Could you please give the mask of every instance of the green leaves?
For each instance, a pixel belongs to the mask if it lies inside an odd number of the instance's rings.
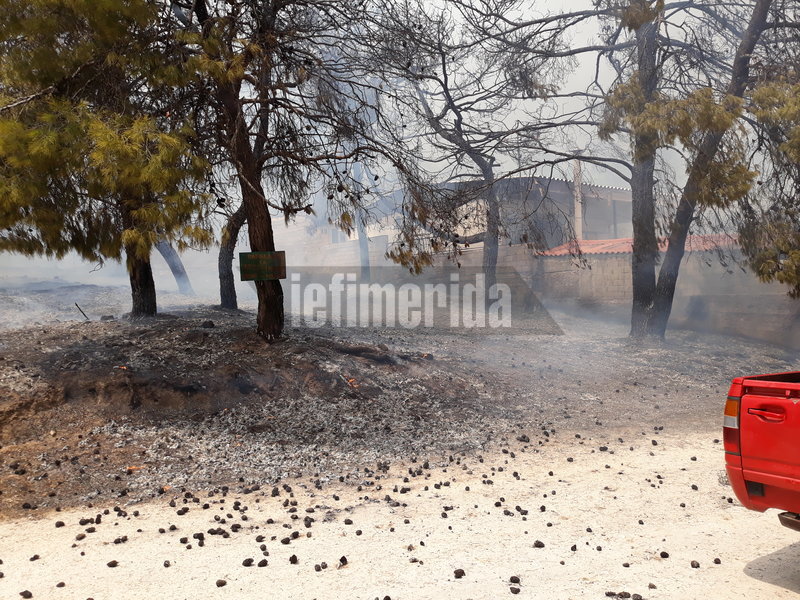
[[[786,133],[786,138],[779,149],[795,162],[800,162],[800,84],[792,84],[781,82],[776,82],[767,85],[763,85],[756,89],[753,95],[753,104],[752,111],[761,122],[771,127],[780,126]]]
[[[39,88],[58,83],[69,77],[81,66],[110,54],[115,50],[125,50],[134,44],[140,51],[129,56],[145,58],[148,41],[145,33],[148,25],[157,14],[156,2],[140,0],[0,0],[0,80],[4,86],[14,89]]]
[[[701,150],[700,145],[707,134],[725,135],[723,147],[700,182],[697,200],[699,206],[727,207],[732,205],[747,194],[757,173],[748,167],[738,124],[744,112],[744,100],[731,95],[719,97],[708,87],[699,88],[680,98],[670,98],[658,93],[653,101],[645,102],[637,79],[634,75],[628,82],[618,85],[608,97],[605,117],[599,131],[602,138],[607,139],[624,127],[643,140],[650,140],[650,145],[637,147],[636,152],[646,154],[670,146],[679,146],[689,159],[688,165]]]
[[[158,238],[205,246],[211,242],[211,233],[198,217],[208,198],[192,191],[200,186],[210,165],[193,151],[193,132],[181,116],[185,110],[170,118],[176,85],[191,76],[182,66],[181,53],[164,54],[165,37],[159,28],[157,3],[151,0],[0,0],[0,105],[16,107],[0,112],[0,227],[6,231],[0,240],[0,249],[25,253],[61,256],[72,249],[91,260],[119,259],[123,248],[144,259]]]
[[[740,227],[739,241],[751,268],[761,281],[768,282],[775,281],[789,286],[788,294],[794,298],[800,298],[800,235],[795,224],[789,219],[777,218],[773,215],[751,212],[745,217]]]
[[[680,98],[671,98],[661,94],[654,100],[646,102],[638,82],[638,78],[634,76],[627,82],[616,86],[607,99],[607,112],[599,133],[606,139],[623,126],[629,127],[633,133],[653,137],[657,148],[679,143],[688,148],[694,148],[702,135],[709,132],[723,133],[731,129],[743,113],[743,100],[733,96],[716,97],[712,89],[704,86]]]
[[[777,281],[789,286],[789,296],[800,299],[800,207],[798,200],[800,185],[800,84],[783,81],[774,81],[754,89],[750,110],[762,128],[763,142],[772,167],[759,182],[758,194],[753,194],[743,206],[743,216],[739,226],[740,245],[752,268],[761,280],[767,282]]]
[[[621,25],[630,31],[634,31],[640,28],[641,26],[654,21],[663,11],[664,7],[664,0],[657,0],[654,2],[650,0],[631,0],[627,6],[620,8],[620,21]]]

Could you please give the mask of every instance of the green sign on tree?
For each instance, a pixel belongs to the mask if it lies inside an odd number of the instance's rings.
[[[251,252],[239,254],[241,275],[241,281],[261,281],[286,279],[286,272],[285,251],[276,251],[274,252]]]

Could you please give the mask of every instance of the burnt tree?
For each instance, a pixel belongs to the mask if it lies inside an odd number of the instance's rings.
[[[451,192],[414,215],[422,233],[430,236],[432,247],[455,256],[469,243],[483,243],[482,266],[487,294],[495,283],[499,245],[504,233],[501,206],[496,184],[499,179],[533,171],[540,163],[527,151],[531,141],[547,134],[538,121],[522,122],[517,115],[524,114],[525,103],[543,97],[551,87],[553,75],[540,56],[514,57],[508,48],[499,48],[486,32],[495,19],[493,15],[474,10],[466,14],[475,20],[464,23],[464,15],[455,15],[449,7],[437,8],[424,1],[389,4],[382,12],[384,30],[380,45],[375,45],[376,61],[384,72],[384,77],[406,86],[399,110],[410,133],[425,139],[426,161],[434,165],[441,178],[442,188]],[[541,48],[555,52],[559,41],[556,35],[541,41]],[[515,2],[500,0],[495,7],[498,14],[512,8]],[[499,164],[511,156],[517,158],[517,166],[511,169]],[[541,237],[535,230],[526,233],[532,241]]]
[[[546,13],[528,20],[504,17],[503,0],[449,0],[475,27],[494,19],[481,27],[486,37],[522,56],[535,56],[553,60],[570,58],[595,64],[594,80],[579,87],[558,86],[545,98],[552,109],[546,121],[573,142],[569,146],[531,141],[545,163],[576,159],[605,169],[631,185],[633,227],[631,336],[664,338],[681,263],[689,234],[729,230],[731,216],[755,179],[758,150],[751,141],[756,119],[749,112],[758,82],[751,65],[770,62],[775,72],[789,68],[786,57],[768,56],[775,42],[797,46],[798,13],[795,4],[781,0],[751,0],[734,4],[702,0],[694,2],[655,0],[597,1],[590,10]],[[570,36],[589,22],[601,26],[598,39],[548,50],[541,42],[555,36]],[[685,167],[686,177],[674,172],[670,162],[677,160]],[[581,146],[578,152],[564,151],[577,141]],[[660,267],[659,243],[667,245]],[[610,66],[611,78],[600,66]]]
[[[374,171],[382,171],[381,163],[401,172],[406,181],[415,181],[414,157],[395,133],[394,123],[374,116],[381,113],[380,104],[373,101],[372,82],[358,60],[370,42],[361,30],[370,8],[366,3],[332,3],[326,0],[283,0],[275,2],[232,0],[224,4],[198,0],[191,2],[171,2],[173,13],[184,32],[181,38],[187,49],[187,64],[211,89],[211,107],[216,115],[221,147],[231,170],[235,173],[252,251],[274,251],[273,218],[290,219],[299,212],[312,212],[310,199],[314,192],[325,189],[335,224],[348,230],[354,225],[354,215],[369,198],[370,189],[355,180],[342,165],[355,162],[374,163]],[[258,302],[257,332],[269,341],[279,338],[283,329],[283,294],[280,281],[256,282]],[[227,222],[220,255],[222,302],[233,307],[236,298],[228,281],[228,266],[240,220]]]

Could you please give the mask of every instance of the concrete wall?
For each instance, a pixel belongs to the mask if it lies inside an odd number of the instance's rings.
[[[788,298],[785,285],[761,283],[750,271],[744,272],[736,266],[726,269],[709,256],[710,265],[704,264],[700,257],[690,257],[682,266],[675,297],[671,325],[700,331],[719,332],[770,342],[782,347],[800,349],[800,301]]]
[[[800,349],[800,301],[789,298],[784,285],[761,283],[752,273],[734,265],[722,266],[713,252],[688,252],[681,267],[669,327],[733,335],[773,343],[781,347]],[[571,257],[537,257],[524,246],[503,246],[499,251],[498,268],[513,267],[530,283],[535,293],[544,300],[572,300],[582,305],[624,316],[628,314],[631,297],[631,270],[629,254],[603,254],[586,256],[587,266],[581,269]],[[460,259],[461,265],[478,267],[481,263],[482,249],[468,249]]]

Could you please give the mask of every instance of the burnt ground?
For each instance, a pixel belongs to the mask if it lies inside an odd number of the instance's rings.
[[[780,349],[722,337],[674,331],[665,345],[633,345],[624,335],[624,325],[554,311],[560,329],[545,315],[520,331],[482,335],[466,332],[288,327],[285,341],[269,346],[256,336],[252,312],[216,310],[173,295],[159,318],[132,322],[120,317],[127,299],[125,288],[30,286],[0,293],[0,310],[8,324],[28,326],[1,332],[0,355],[0,514],[11,516],[105,500],[134,502],[157,497],[170,488],[210,489],[220,485],[261,486],[292,476],[310,476],[319,486],[336,479],[359,481],[358,472],[413,458],[442,460],[454,452],[474,452],[518,439],[546,445],[565,431],[601,432],[605,428],[681,431],[715,426],[730,378],[740,374],[791,369],[794,356]],[[62,320],[79,317],[69,301],[78,294],[91,321]],[[109,312],[114,320],[96,320]]]
[[[446,330],[358,329],[287,327],[287,340],[269,347],[255,335],[253,312],[224,312],[178,296],[160,294],[162,317],[137,323],[124,320],[128,290],[59,284],[0,290],[0,541],[0,598],[261,598],[266,585],[288,598],[468,599],[493,597],[679,599],[713,595],[720,598],[795,598],[800,591],[796,535],[771,516],[747,511],[736,503],[724,474],[719,414],[732,376],[797,368],[796,353],[746,340],[673,331],[662,345],[636,345],[627,340],[625,324],[555,307],[511,331],[476,334]],[[76,300],[92,320],[79,322]]]
[[[481,442],[478,431],[487,412],[476,402],[481,393],[469,373],[420,352],[393,352],[385,345],[352,344],[321,332],[297,331],[284,342],[268,346],[254,334],[251,315],[199,309],[143,322],[65,323],[5,332],[0,370],[0,429],[1,433],[0,510],[11,513],[27,503],[39,507],[77,503],[91,498],[126,497],[139,500],[154,495],[163,484],[216,485],[244,478],[270,481],[306,468],[321,469],[329,462],[339,470],[345,468],[351,454],[366,460],[429,449],[441,451],[456,444],[470,449]],[[458,438],[443,443],[438,432],[455,425]]]

